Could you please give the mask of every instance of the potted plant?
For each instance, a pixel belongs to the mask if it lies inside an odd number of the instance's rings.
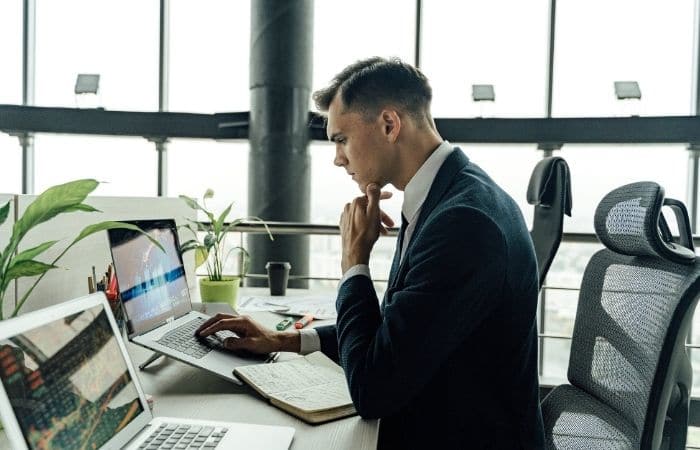
[[[183,253],[190,250],[195,250],[195,267],[206,264],[207,276],[199,279],[200,297],[203,302],[228,302],[235,310],[239,286],[248,269],[250,255],[242,246],[235,246],[227,250],[225,246],[226,237],[232,228],[244,221],[256,221],[263,224],[271,240],[275,240],[269,229],[263,220],[257,217],[237,218],[227,223],[226,220],[232,208],[233,202],[217,217],[209,210],[206,204],[207,199],[211,199],[214,194],[213,190],[207,189],[203,196],[202,205],[194,199],[185,195],[179,195],[193,210],[203,212],[207,220],[203,221],[187,219],[191,223],[181,226],[191,230],[193,238],[182,243],[180,248]],[[224,266],[228,259],[234,251],[239,251],[241,255],[239,270],[239,275],[224,275]],[[200,238],[198,231],[204,231],[204,237]]]
[[[91,179],[82,179],[51,187],[39,195],[27,208],[23,215],[14,223],[9,241],[0,254],[0,320],[3,319],[5,293],[13,280],[24,277],[38,277],[24,295],[15,301],[10,317],[16,316],[33,290],[49,270],[57,268],[56,264],[70,248],[83,239],[97,232],[114,228],[124,228],[142,232],[142,230],[134,225],[115,221],[104,221],[85,227],[55,259],[49,263],[36,260],[39,255],[55,245],[59,241],[48,241],[29,249],[18,251],[19,245],[30,230],[60,214],[80,211],[85,212],[100,212],[97,209],[83,202],[89,194],[99,185],[98,181]],[[0,208],[0,226],[6,221],[9,215],[10,201]],[[162,246],[147,235],[162,251]]]

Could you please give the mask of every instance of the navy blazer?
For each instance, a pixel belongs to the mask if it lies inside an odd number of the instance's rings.
[[[359,414],[365,418],[380,418],[379,448],[476,448],[521,449],[543,448],[544,439],[538,392],[536,311],[538,292],[538,270],[532,241],[518,206],[488,175],[456,148],[443,163],[423,205],[411,240],[400,264],[395,256],[386,293],[381,308],[371,280],[361,275],[346,280],[340,287],[336,304],[338,312],[337,326],[317,327],[323,352],[340,363],[345,372],[353,402]]]

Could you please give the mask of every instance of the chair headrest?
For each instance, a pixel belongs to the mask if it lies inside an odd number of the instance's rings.
[[[671,199],[664,199],[664,189],[655,182],[637,182],[620,187],[607,194],[600,202],[595,213],[594,223],[597,236],[606,247],[617,253],[634,256],[654,256],[682,264],[692,264],[695,260],[695,255],[687,210],[681,202]],[[680,244],[674,242],[661,210],[665,204],[673,209],[677,220],[680,233]]]
[[[564,179],[564,199],[563,210],[566,215],[571,216],[572,199],[569,169],[565,160],[560,157],[547,157],[539,161],[533,170],[529,183],[527,191],[527,200],[529,204],[542,206],[547,208],[552,206],[556,200],[557,186],[557,168],[563,169]]]

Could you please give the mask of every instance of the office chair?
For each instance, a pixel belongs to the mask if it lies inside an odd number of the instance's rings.
[[[567,376],[570,383],[556,387],[542,402],[546,446],[550,449],[632,449],[685,448],[692,374],[685,343],[700,290],[700,267],[695,256],[687,211],[681,202],[664,198],[664,189],[654,182],[639,182],[620,187],[605,196],[595,211],[595,232],[606,248],[593,255],[585,270],[580,291]],[[674,212],[680,233],[680,239],[674,239],[661,212],[662,206],[669,206]]]
[[[527,196],[528,203],[534,205],[534,214],[532,230],[530,232],[536,252],[539,274],[539,286],[541,287],[560,244],[563,231],[563,214],[571,216],[572,199],[569,169],[565,160],[560,157],[547,157],[538,162],[533,171],[528,185]]]

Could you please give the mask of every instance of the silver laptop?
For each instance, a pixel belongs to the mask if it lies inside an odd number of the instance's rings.
[[[220,331],[206,338],[195,337],[194,331],[210,317],[192,309],[175,221],[171,219],[126,221],[138,226],[161,244],[165,253],[142,234],[128,229],[108,229],[108,236],[123,308],[129,340],[137,344],[186,363],[206,370],[238,384],[243,383],[231,373],[236,367],[264,362],[271,355],[235,355],[223,349],[223,340],[236,334],[228,331]]]
[[[294,433],[294,428],[159,417],[152,416],[142,389],[106,300],[101,292],[0,322],[0,416],[12,449],[173,449],[182,448],[221,449],[289,449]]]

